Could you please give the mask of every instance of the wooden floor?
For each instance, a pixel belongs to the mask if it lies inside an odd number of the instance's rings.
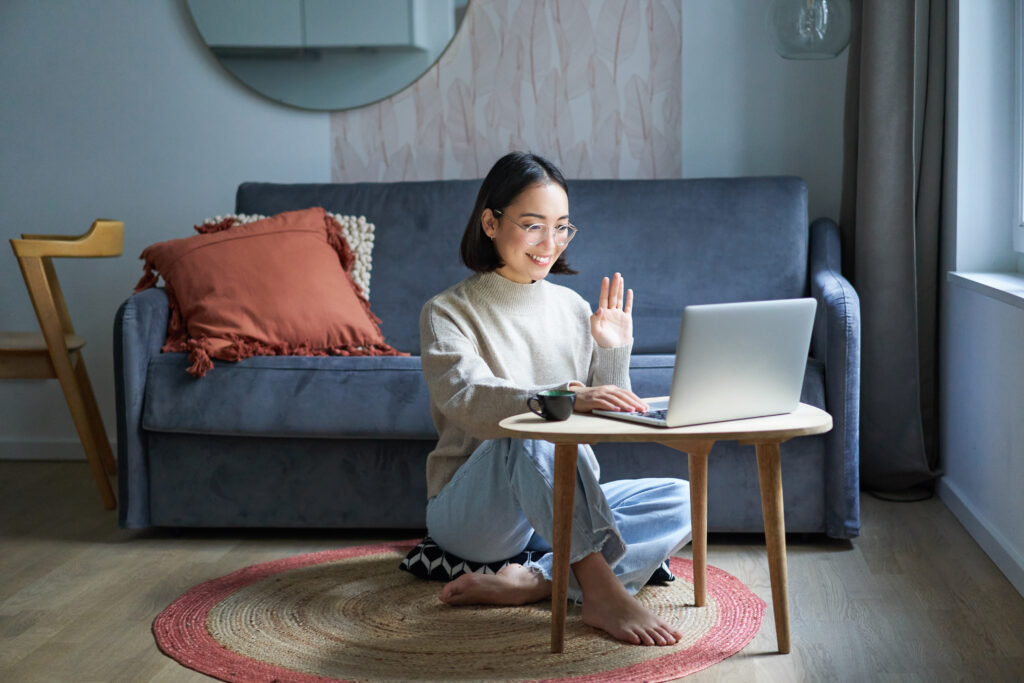
[[[711,536],[708,561],[738,577],[769,604],[760,634],[739,654],[685,680],[694,681],[1024,681],[1024,601],[938,499],[917,503],[892,503],[862,497],[862,535],[852,543],[817,538],[789,538],[788,556],[793,652],[787,656],[776,655],[767,566],[761,536]],[[306,552],[411,537],[410,532],[359,534],[337,532],[247,531],[131,532],[117,529],[116,513],[103,511],[85,463],[0,462],[0,682],[175,681],[211,680],[163,656],[155,646],[150,629],[154,617],[190,586],[252,564]]]

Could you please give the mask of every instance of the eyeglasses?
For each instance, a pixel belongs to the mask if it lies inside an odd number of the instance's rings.
[[[577,228],[571,224],[567,223],[549,227],[543,224],[539,224],[523,225],[506,216],[504,217],[518,227],[525,231],[526,235],[526,243],[531,246],[539,244],[547,239],[549,230],[553,232],[555,244],[559,246],[565,246],[571,241],[577,232]],[[503,216],[503,212],[498,210],[492,210],[493,213],[499,216]]]

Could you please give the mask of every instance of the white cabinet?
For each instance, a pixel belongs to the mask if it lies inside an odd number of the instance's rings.
[[[450,0],[186,0],[206,44],[218,47],[247,48],[357,48],[362,47],[433,50],[438,14],[446,25],[453,23],[453,6]]]
[[[414,46],[412,10],[419,0],[375,0],[371,3],[360,0],[304,0],[306,16],[306,40],[309,47],[383,47]]]
[[[207,45],[221,47],[293,48],[303,46],[303,30],[300,0],[186,0],[196,25]]]

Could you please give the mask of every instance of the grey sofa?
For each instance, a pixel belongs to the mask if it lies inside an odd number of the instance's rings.
[[[425,459],[436,438],[419,363],[418,314],[426,299],[470,274],[458,260],[458,244],[480,181],[417,182],[292,185],[244,182],[237,190],[236,212],[267,214],[319,205],[333,212],[366,216],[376,227],[370,300],[388,342],[410,357],[256,357],[237,363],[221,362],[202,380],[186,375],[186,354],[160,352],[169,315],[163,289],[149,289],[127,299],[114,322],[121,526],[224,527],[424,528]],[[569,182],[570,211],[580,230],[567,255],[578,276],[550,276],[595,304],[601,276],[619,270],[636,293],[632,383],[641,397],[667,394],[681,309],[689,304],[814,296],[820,302],[801,400],[830,411],[835,428],[826,435],[796,439],[782,445],[786,529],[848,539],[859,534],[858,480],[859,304],[856,293],[841,274],[837,226],[822,218],[808,226],[806,186],[799,178],[780,177],[684,180],[580,180]],[[728,442],[717,444],[710,457],[708,514],[710,531],[755,532],[763,530],[754,449]],[[604,479],[688,474],[685,455],[653,444],[597,446]]]

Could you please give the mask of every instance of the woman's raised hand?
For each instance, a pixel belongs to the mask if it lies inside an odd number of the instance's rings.
[[[615,273],[613,278],[603,277],[602,282],[598,310],[589,318],[592,335],[598,345],[603,348],[612,348],[626,345],[632,342],[632,316],[633,290],[625,290],[623,278],[620,273]]]

